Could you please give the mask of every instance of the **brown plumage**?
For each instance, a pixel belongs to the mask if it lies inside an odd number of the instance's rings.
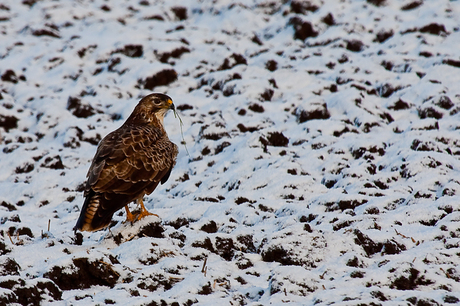
[[[163,118],[169,109],[174,109],[174,104],[169,96],[156,93],[144,97],[138,104],[131,115],[120,128],[110,133],[100,142],[90,168],[88,172],[84,195],[85,199],[79,218],[73,230],[94,231],[104,228],[109,224],[114,213],[125,206],[128,221],[133,221],[149,214],[142,203],[143,196],[152,193],[160,182],[166,182],[174,165],[178,151],[177,146],[169,140],[163,125]],[[141,206],[141,213],[135,217],[130,213],[127,205],[133,201],[137,201]]]

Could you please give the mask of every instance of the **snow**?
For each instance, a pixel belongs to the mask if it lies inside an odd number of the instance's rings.
[[[226,0],[209,1],[7,1],[0,5],[0,273],[0,303],[59,305],[213,305],[217,303],[234,305],[399,305],[403,304],[434,305],[457,304],[460,300],[460,237],[459,172],[460,50],[460,1],[306,1]],[[184,125],[171,113],[164,119],[169,138],[180,147],[177,162],[168,181],[143,200],[148,210],[158,214],[132,224],[124,223],[124,209],[114,215],[111,229],[75,236],[73,229],[83,202],[82,185],[99,140],[124,122],[140,98],[154,91],[171,95]],[[164,70],[175,70],[177,79],[171,74],[158,77]],[[157,81],[150,87],[146,84],[153,75]],[[24,287],[37,289],[25,296]],[[127,52],[142,49],[141,55]]]

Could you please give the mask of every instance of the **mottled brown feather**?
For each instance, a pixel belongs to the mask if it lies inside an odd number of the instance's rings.
[[[162,118],[168,109],[173,107],[170,97],[160,94],[152,94],[141,100],[131,115],[123,125],[103,138],[98,147],[94,158],[87,174],[85,193],[86,200],[83,206],[81,214],[74,229],[94,231],[107,226],[114,212],[133,201],[153,192],[158,185],[160,181],[165,182],[175,162],[178,151],[177,146],[170,141],[162,124]],[[161,103],[153,103],[155,99]]]

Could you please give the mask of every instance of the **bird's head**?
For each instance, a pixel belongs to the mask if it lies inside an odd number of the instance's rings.
[[[152,122],[154,116],[163,126],[163,121],[164,117],[169,110],[175,110],[175,107],[171,98],[167,95],[159,93],[154,93],[149,95],[148,95],[141,99],[133,113],[139,112],[144,119],[145,120],[150,123]]]

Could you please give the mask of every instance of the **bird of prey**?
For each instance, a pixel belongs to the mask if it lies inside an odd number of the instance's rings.
[[[163,124],[164,117],[170,108],[175,111],[172,99],[164,94],[154,93],[143,97],[123,125],[103,138],[99,144],[91,165],[88,171],[84,194],[85,200],[78,220],[73,230],[88,231],[97,231],[108,226],[114,213],[125,206],[128,221],[132,222],[151,214],[144,208],[143,197],[153,192],[160,182],[164,184],[168,179],[175,163],[178,150],[177,146],[169,140]],[[127,205],[135,200],[140,205],[141,211],[136,217],[130,212]]]

